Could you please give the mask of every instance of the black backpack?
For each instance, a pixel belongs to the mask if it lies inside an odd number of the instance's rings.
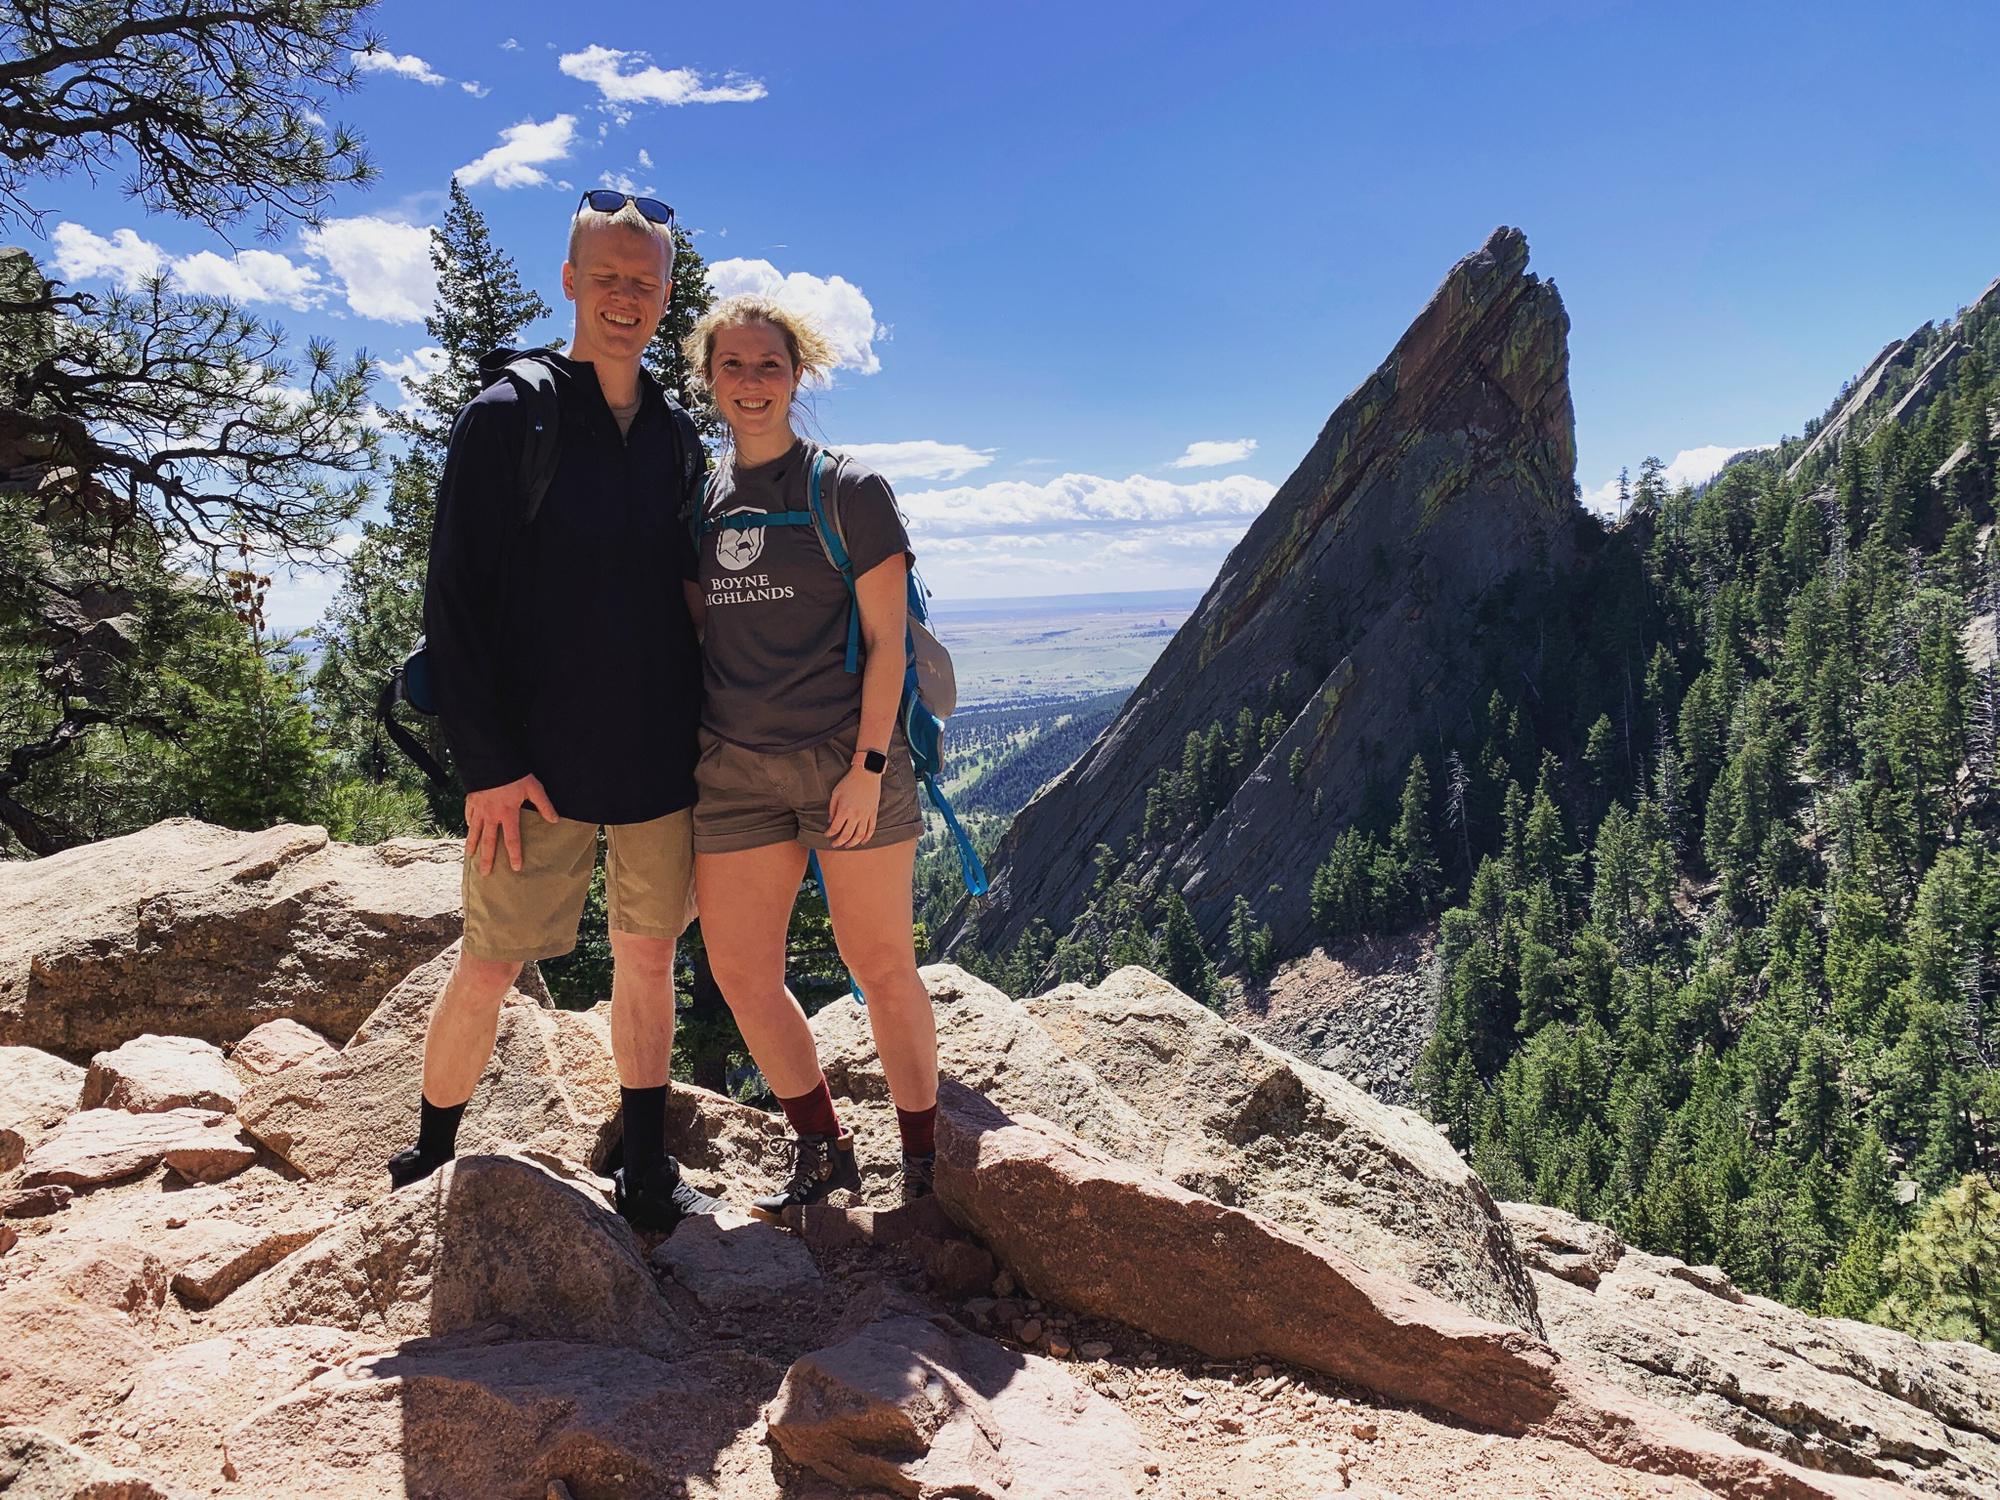
[[[543,355],[550,350],[530,350],[499,362],[505,350],[480,361],[482,370],[497,367],[497,376],[514,384],[527,424],[520,458],[521,508],[520,525],[524,529],[535,520],[559,461],[560,411],[554,371]],[[393,670],[377,697],[378,726],[435,787],[446,792],[455,790],[450,774],[413,734],[395,719],[394,710],[398,703],[427,718],[437,715],[437,697],[425,641],[420,637],[410,655]],[[662,391],[678,442],[683,483],[683,515],[689,494],[698,494],[706,455],[691,416],[671,395]],[[378,779],[387,770],[377,755]]]

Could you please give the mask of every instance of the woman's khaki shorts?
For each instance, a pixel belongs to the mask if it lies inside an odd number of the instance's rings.
[[[522,869],[514,872],[501,843],[490,874],[479,873],[477,854],[465,858],[462,879],[465,926],[463,950],[475,957],[506,961],[527,961],[558,956],[573,950],[596,859],[598,824],[565,819],[551,826],[531,807],[523,807],[520,820]],[[609,929],[644,937],[677,939],[687,925],[692,866],[692,811],[685,809],[648,822],[606,826]]]
[[[818,745],[791,752],[768,754],[747,749],[702,729],[696,775],[698,798],[694,813],[694,848],[703,853],[728,853],[793,841],[817,851],[836,847],[828,834],[830,795],[850,769],[856,735],[852,729]],[[899,728],[890,743],[874,836],[854,849],[884,847],[917,838],[924,830],[909,747]]]

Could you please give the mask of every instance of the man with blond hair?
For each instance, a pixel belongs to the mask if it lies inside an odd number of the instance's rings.
[[[610,1027],[622,1094],[623,1166],[614,1176],[618,1210],[639,1227],[666,1232],[686,1214],[718,1206],[683,1181],[663,1142],[673,1029],[675,943],[687,922],[692,863],[691,818],[702,667],[681,588],[691,543],[681,520],[705,465],[692,424],[640,364],[669,302],[674,251],[672,210],[657,200],[605,188],[585,193],[573,218],[561,285],[576,314],[567,351],[532,351],[529,384],[513,351],[498,351],[481,366],[494,379],[457,417],[439,490],[424,610],[430,670],[442,725],[465,789],[464,942],[426,1034],[419,1140],[388,1163],[396,1187],[422,1179],[455,1154],[459,1118],[494,1050],[500,1005],[524,963],[571,951],[604,829],[614,976]],[[548,421],[556,424],[555,460],[538,504],[525,504],[524,456]]]

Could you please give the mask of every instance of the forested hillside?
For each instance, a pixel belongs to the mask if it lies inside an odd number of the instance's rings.
[[[1994,1343],[2000,1332],[2000,860],[1994,856],[2000,684],[1992,643],[2000,564],[1992,543],[2000,289],[1954,320],[1892,345],[1801,436],[1739,459],[1700,493],[1664,488],[1657,459],[1643,464],[1621,524],[1579,516],[1581,565],[1567,575],[1519,581],[1502,617],[1479,627],[1533,641],[1532,671],[1472,678],[1455,723],[1330,847],[1312,882],[1313,922],[1328,945],[1438,919],[1441,1013],[1420,1074],[1430,1108],[1499,1197],[1530,1198],[1613,1224],[1638,1245],[1726,1269],[1741,1286],[1809,1308]],[[1061,938],[1042,923],[985,968],[1003,983],[1094,977],[1119,961],[1151,962],[1200,996],[1232,969],[1252,984],[1269,957],[1245,892],[1225,945],[1205,952],[1177,896],[1129,885],[1106,849],[1089,919]],[[1253,717],[1189,736],[1183,761],[1148,796],[1161,825],[1224,798],[1271,737]]]

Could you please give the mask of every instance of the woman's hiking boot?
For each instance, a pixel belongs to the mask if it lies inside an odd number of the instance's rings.
[[[694,1188],[681,1175],[677,1163],[669,1156],[660,1167],[648,1170],[628,1181],[627,1169],[621,1167],[612,1174],[615,1210],[636,1228],[658,1233],[671,1233],[686,1216],[715,1214],[724,1206],[723,1202]]]
[[[901,1202],[908,1205],[934,1193],[935,1154],[931,1153],[913,1155],[906,1152],[902,1158]]]
[[[795,1166],[791,1177],[782,1191],[754,1199],[752,1207],[760,1216],[776,1220],[786,1209],[822,1202],[832,1193],[842,1189],[857,1193],[861,1184],[851,1135],[802,1134],[795,1137]]]

